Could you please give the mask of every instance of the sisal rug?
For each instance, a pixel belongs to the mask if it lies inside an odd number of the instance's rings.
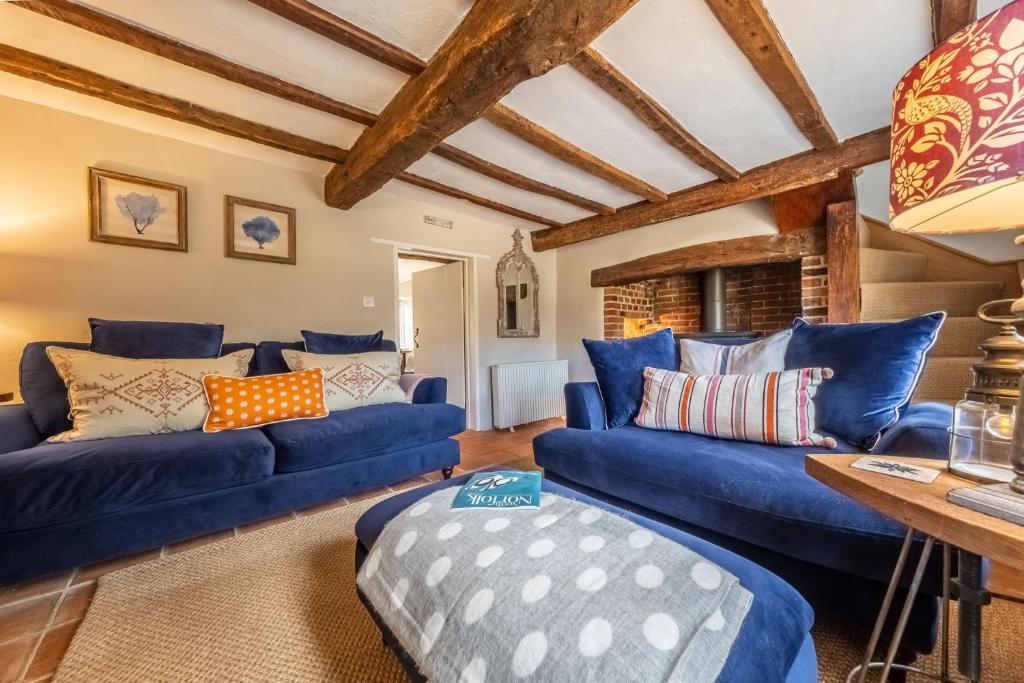
[[[292,521],[102,576],[91,606],[54,678],[59,683],[201,682],[250,681],[397,683],[407,680],[395,657],[382,644],[381,636],[356,595],[354,570],[355,522],[378,498]],[[1021,681],[1024,659],[1018,654],[1019,640],[1024,631],[1024,606],[997,600],[986,612],[985,681]],[[839,683],[859,660],[867,635],[820,616],[814,631],[822,682]],[[938,655],[922,659],[928,670],[938,671]],[[509,467],[533,468],[531,458],[509,462]]]

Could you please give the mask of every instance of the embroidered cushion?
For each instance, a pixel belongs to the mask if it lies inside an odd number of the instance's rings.
[[[312,368],[319,368],[323,371],[324,393],[326,406],[330,412],[365,406],[406,401],[406,395],[399,385],[400,371],[400,355],[389,351],[339,355],[317,354],[285,349],[281,352],[285,361],[291,371],[300,371]]]
[[[677,350],[671,329],[665,329],[646,336],[620,340],[601,340],[583,339],[583,344],[591,361],[606,408],[608,427],[613,428],[627,424],[636,417],[643,394],[643,368],[650,367],[672,370],[678,368]]]
[[[884,430],[895,424],[913,396],[929,351],[934,344],[945,318],[945,313],[937,312],[895,323],[875,322],[847,324],[811,324],[801,319],[795,320],[792,338],[786,353],[786,368],[813,367],[831,367],[836,377],[822,387],[815,399],[819,424],[821,428],[863,448],[872,448]]]
[[[680,339],[680,372],[703,375],[722,374],[748,374],[781,371],[785,369],[785,355],[793,330],[786,330],[766,338],[745,344],[727,345],[717,344],[688,339]]]
[[[212,359],[129,359],[79,350],[50,346],[45,350],[68,390],[73,425],[71,430],[54,435],[47,441],[58,442],[187,431],[201,428],[209,408],[202,385],[202,377],[211,373],[245,377],[253,351],[249,349]]]
[[[695,375],[645,367],[643,400],[635,424],[643,428],[688,432],[714,437],[779,445],[836,447],[836,440],[815,433],[814,394],[823,380],[832,376],[827,368],[813,368],[744,375]]]
[[[326,354],[346,354],[384,351],[383,345],[383,331],[379,331],[373,334],[363,335],[350,335],[316,332],[302,329],[301,334],[305,343],[304,350],[311,353]]]
[[[301,372],[240,378],[221,375],[207,375],[202,378],[203,387],[210,408],[203,428],[203,432],[215,432],[255,427],[263,424],[324,417],[329,413],[324,402],[322,369],[312,368]]]
[[[127,358],[161,359],[182,358],[215,358],[221,354],[224,326],[219,324],[143,321],[124,321],[90,318],[91,338],[89,350],[96,353]]]

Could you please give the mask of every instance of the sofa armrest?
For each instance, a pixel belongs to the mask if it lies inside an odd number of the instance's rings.
[[[405,374],[400,377],[399,383],[412,404],[428,404],[437,403],[444,404],[447,400],[447,379],[442,377],[424,374]]]
[[[32,447],[42,442],[43,438],[37,429],[24,404],[0,405],[0,454],[16,451]]]
[[[606,418],[605,405],[598,384],[594,382],[572,382],[565,385],[564,390],[566,406],[567,427],[571,428],[589,430],[604,430],[606,426]]]
[[[872,452],[881,454],[931,458],[936,459],[947,459],[949,452],[949,432],[953,419],[953,407],[939,403],[922,403],[909,406],[899,421],[882,435]]]

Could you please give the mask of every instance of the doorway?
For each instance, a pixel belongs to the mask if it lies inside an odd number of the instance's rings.
[[[438,375],[448,380],[448,402],[465,408],[467,398],[466,341],[466,261],[440,256],[398,251],[397,255],[398,285],[397,311],[398,315],[399,345],[403,358],[403,372]]]

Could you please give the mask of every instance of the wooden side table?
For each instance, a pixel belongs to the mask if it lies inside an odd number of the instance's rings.
[[[981,557],[1011,567],[1024,567],[1024,527],[949,503],[945,496],[951,488],[977,485],[948,473],[942,460],[877,456],[910,465],[938,470],[942,472],[930,485],[852,468],[851,464],[863,455],[808,455],[804,466],[808,474],[861,503],[907,526],[908,530],[862,664],[851,672],[847,680],[863,682],[869,668],[880,666],[882,683],[894,668],[924,673],[915,669],[892,663],[935,541],[943,543],[944,571],[947,579],[943,591],[942,669],[940,680],[949,681],[947,649],[950,590],[956,590],[960,604],[958,656],[959,671],[970,680],[977,681],[981,675],[981,610],[991,597],[984,583]],[[883,662],[871,662],[916,533],[924,534],[925,544],[913,574],[907,597],[900,613],[889,649]],[[950,577],[950,555],[953,547],[958,549],[959,570],[956,578]]]

